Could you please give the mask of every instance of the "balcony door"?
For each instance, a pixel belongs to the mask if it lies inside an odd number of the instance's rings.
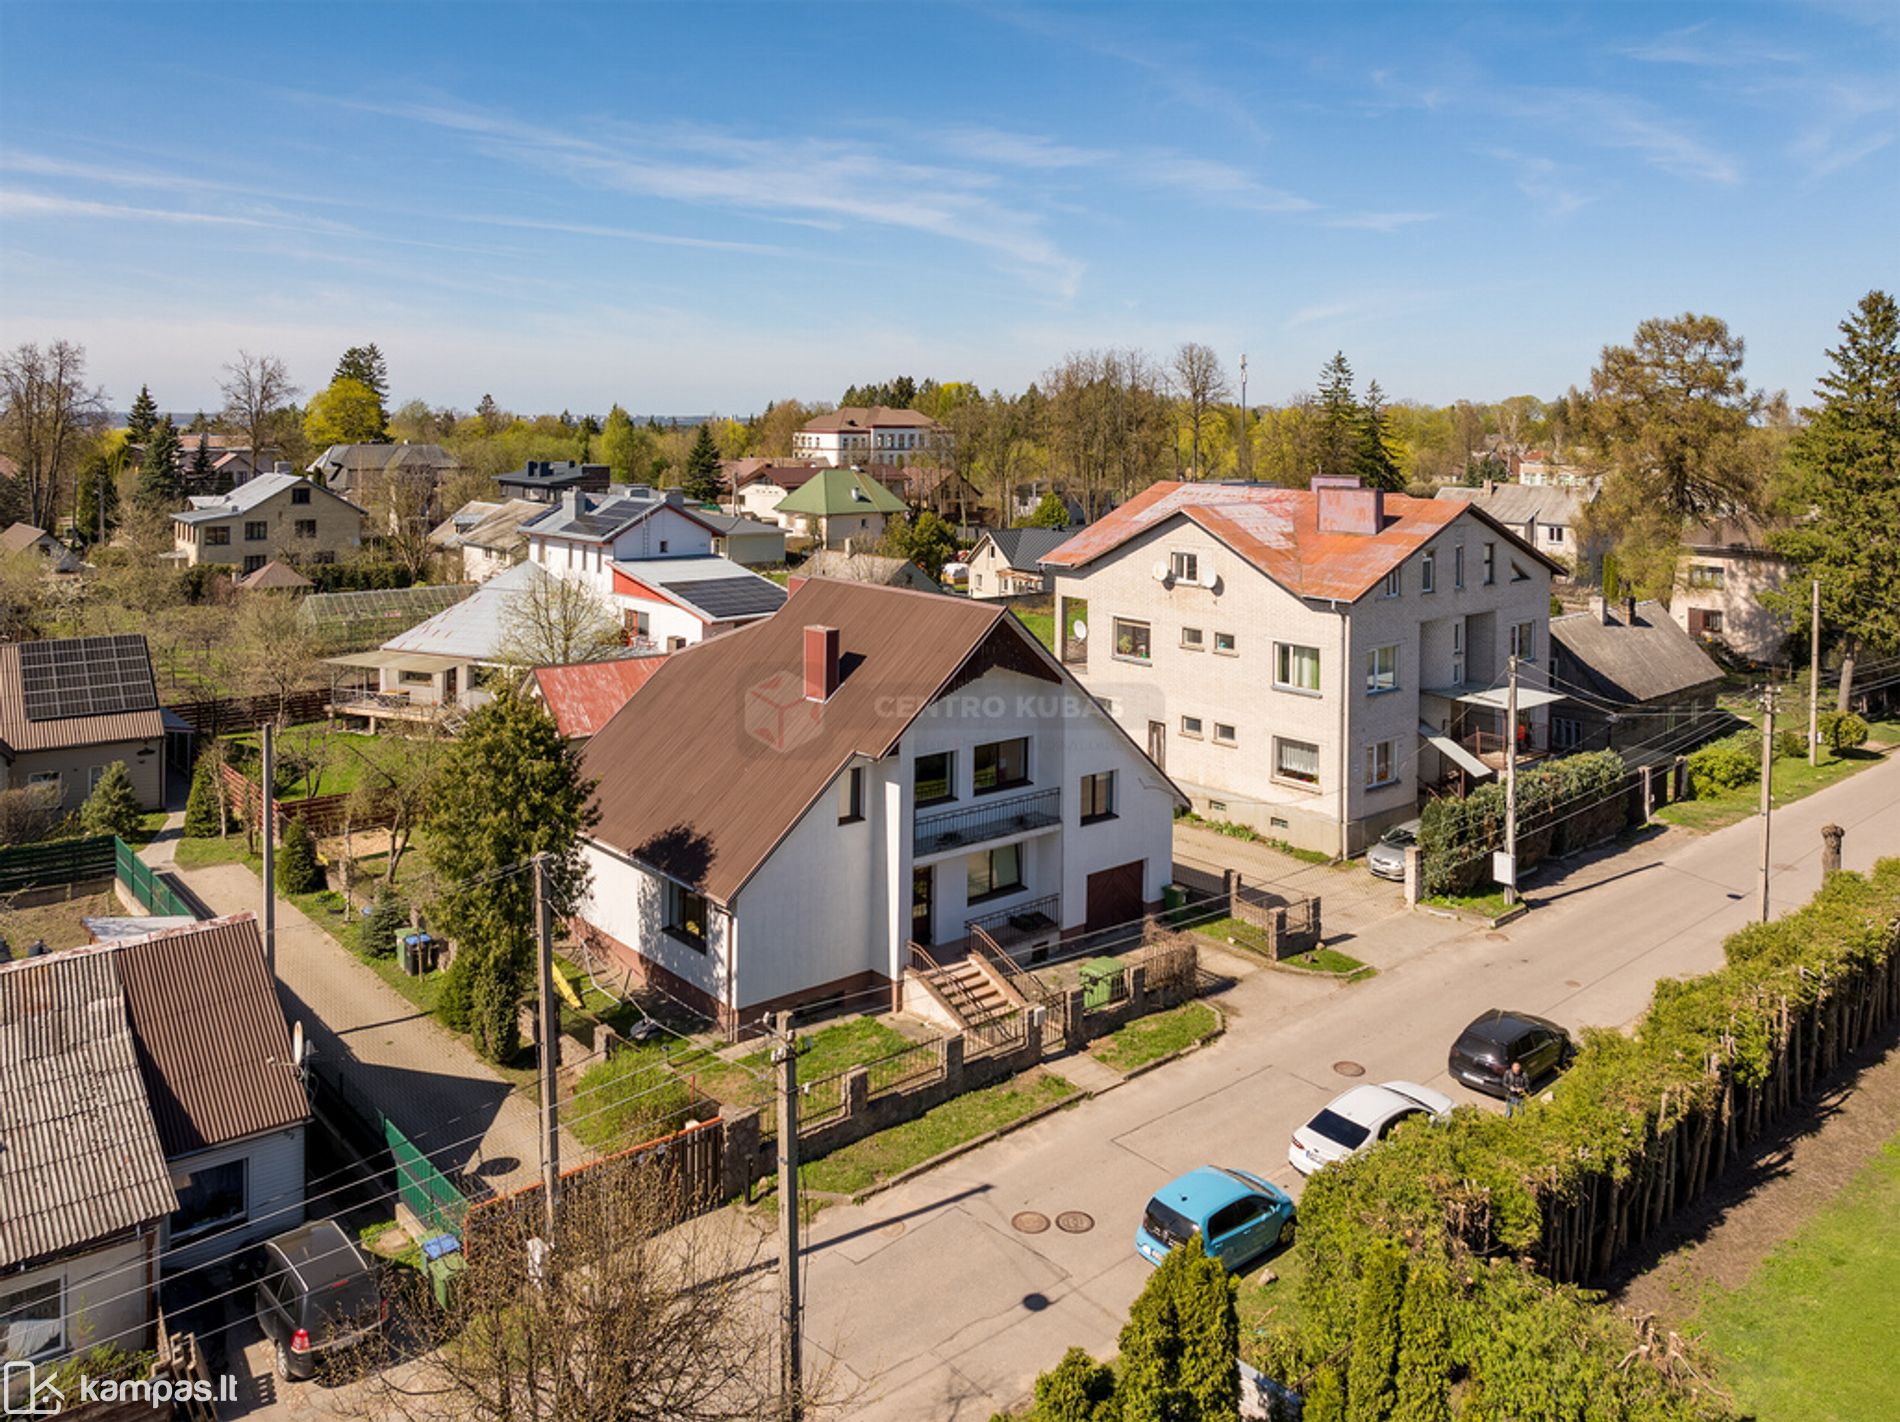
[[[934,865],[913,868],[911,900],[911,940],[922,946],[930,946],[933,940],[934,896]]]

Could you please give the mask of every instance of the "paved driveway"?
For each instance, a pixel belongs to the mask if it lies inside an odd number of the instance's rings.
[[[1295,996],[1284,973],[1251,973],[1227,993],[1234,1025],[1218,1044],[856,1207],[825,1210],[814,1228],[808,1259],[809,1336],[860,1399],[849,1415],[869,1419],[984,1419],[1025,1396],[1035,1376],[1074,1344],[1106,1356],[1148,1271],[1131,1249],[1136,1217],[1149,1192],[1175,1174],[1210,1160],[1258,1168],[1285,1186],[1298,1184],[1284,1157],[1292,1128],[1348,1083],[1333,1064],[1355,1061],[1371,1080],[1403,1076],[1440,1087],[1461,1101],[1481,1101],[1445,1076],[1445,1052],[1456,1031],[1481,1008],[1509,1005],[1549,1015],[1568,1025],[1626,1025],[1643,1012],[1655,980],[1719,967],[1722,938],[1752,918],[1757,824],[1751,821],[1705,838],[1662,837],[1627,849],[1594,888],[1551,891],[1541,909],[1497,932],[1419,913],[1391,916],[1375,932],[1380,975],[1364,983]],[[1887,763],[1778,813],[1773,900],[1777,912],[1804,902],[1819,884],[1819,827],[1830,820],[1848,827],[1847,865],[1864,869],[1878,854],[1900,852],[1900,763]],[[1010,1222],[1022,1210],[1089,1213],[1089,1232],[1020,1234]]]

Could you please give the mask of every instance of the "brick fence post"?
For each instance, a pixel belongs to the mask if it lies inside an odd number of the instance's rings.
[[[1146,1012],[1147,982],[1147,965],[1137,964],[1127,969],[1128,979],[1128,997],[1133,1006],[1133,1015],[1139,1016]]]
[[[848,1069],[843,1082],[842,1113],[845,1119],[860,1118],[868,1107],[869,1083],[868,1069],[859,1064]]]
[[[1065,1048],[1077,1051],[1086,1044],[1085,1010],[1083,990],[1078,986],[1067,990],[1064,996],[1064,1016],[1063,1031]]]
[[[961,1033],[939,1040],[939,1051],[943,1082],[946,1090],[954,1094],[964,1072],[965,1038]]]
[[[761,1145],[759,1112],[757,1107],[722,1106],[719,1117],[723,1136],[721,1158],[721,1190],[723,1199],[733,1199],[746,1194],[757,1179]]]
[[[1412,908],[1416,906],[1422,894],[1422,852],[1415,844],[1406,848],[1404,852],[1404,900],[1407,907]]]
[[[1237,870],[1227,869],[1223,871],[1223,899],[1226,916],[1233,916],[1237,894],[1241,885],[1241,879]]]

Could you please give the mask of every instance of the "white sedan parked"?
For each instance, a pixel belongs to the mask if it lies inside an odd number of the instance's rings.
[[[1385,1136],[1402,1121],[1415,1118],[1442,1120],[1449,1115],[1455,1103],[1445,1094],[1412,1082],[1396,1081],[1375,1085],[1358,1085],[1339,1096],[1294,1133],[1287,1159],[1302,1176],[1360,1153]]]

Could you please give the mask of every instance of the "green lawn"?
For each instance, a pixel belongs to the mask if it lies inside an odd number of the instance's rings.
[[[1427,905],[1454,909],[1477,914],[1490,918],[1500,917],[1514,907],[1505,900],[1503,888],[1494,888],[1487,891],[1462,895],[1428,895],[1421,901]]]
[[[1376,970],[1354,958],[1327,947],[1322,946],[1309,952],[1278,960],[1279,965],[1302,970],[1349,976],[1353,982],[1375,975]],[[1272,954],[1263,930],[1247,921],[1231,917],[1224,917],[1195,927],[1192,931],[1209,937],[1222,946],[1238,946],[1271,960]]]
[[[287,798],[350,793],[359,784],[367,761],[357,750],[377,745],[380,737],[334,729],[328,721],[295,724],[276,733],[276,744],[279,763],[279,797]],[[244,732],[226,738],[236,765],[257,779],[258,732]],[[314,787],[302,775],[293,780],[290,775],[298,762],[306,757],[322,759],[321,770]]]
[[[1034,636],[1048,649],[1055,654],[1060,655],[1054,640],[1054,612],[1012,609],[1013,613]]]
[[[1266,1342],[1271,1335],[1288,1333],[1297,1325],[1300,1315],[1298,1294],[1305,1271],[1301,1252],[1293,1247],[1270,1256],[1264,1267],[1256,1265],[1240,1278],[1237,1296],[1241,1357],[1272,1372],[1275,1359]],[[1276,1277],[1273,1283],[1262,1282],[1270,1272]]]
[[[1176,817],[1182,822],[1245,842],[1257,843],[1305,863],[1317,865],[1345,864],[1324,852],[1297,847],[1284,840],[1264,835],[1251,826],[1238,822],[1226,820],[1210,820],[1191,810]]]
[[[1128,1072],[1210,1037],[1220,1029],[1220,1019],[1213,1009],[1202,1003],[1191,1002],[1181,1006],[1134,1020],[1117,1031],[1090,1044],[1088,1051],[1098,1060],[1117,1071]]]
[[[680,1128],[695,1103],[695,1093],[682,1069],[707,1053],[666,1040],[632,1044],[584,1070],[575,1087],[577,1100],[562,1112],[571,1130],[584,1143],[602,1153],[630,1147]]]
[[[1900,1295],[1892,1285],[1900,1264],[1900,1136],[1896,1136],[1840,1195],[1766,1259],[1746,1286],[1709,1299],[1697,1317],[1706,1341],[1723,1365],[1719,1379],[1732,1390],[1741,1411],[1764,1422],[1853,1422],[1894,1416],[1900,1392]]]
[[[1782,807],[1879,763],[1882,756],[1865,746],[1837,754],[1823,747],[1816,767],[1810,767],[1804,757],[1780,757],[1773,762],[1772,791],[1775,806]],[[1742,821],[1758,813],[1760,789],[1758,781],[1712,796],[1660,806],[1655,813],[1656,820],[1704,833]],[[1900,721],[1871,722],[1869,743],[1900,744]]]

